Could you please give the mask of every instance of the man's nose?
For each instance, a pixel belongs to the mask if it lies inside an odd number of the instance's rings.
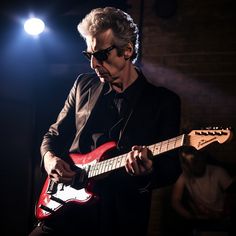
[[[101,66],[101,62],[98,60],[92,55],[91,57],[90,66],[93,70],[94,69],[100,66]]]

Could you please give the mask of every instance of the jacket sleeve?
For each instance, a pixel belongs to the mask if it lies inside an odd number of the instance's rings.
[[[67,149],[69,144],[73,138],[73,134],[75,129],[75,100],[77,89],[78,83],[78,79],[77,79],[69,93],[69,94],[64,104],[64,106],[60,112],[57,118],[55,123],[51,125],[47,133],[44,135],[40,149],[41,154],[42,158],[43,158],[46,152],[50,151],[58,155],[62,154]]]

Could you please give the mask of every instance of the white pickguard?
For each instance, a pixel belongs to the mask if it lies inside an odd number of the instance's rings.
[[[83,203],[88,201],[93,197],[92,193],[86,192],[88,191],[84,188],[79,190],[74,188],[69,185],[64,185],[63,183],[59,183],[58,185],[57,183],[57,190],[55,194],[49,195],[57,198],[65,202],[75,201],[79,203]],[[54,200],[49,198],[45,198],[44,200],[45,205],[51,209],[51,210],[55,210],[64,205]],[[88,165],[96,164],[97,160],[95,160],[85,165],[76,165],[76,166],[84,169]],[[48,213],[48,212],[44,210],[42,210],[46,216]]]

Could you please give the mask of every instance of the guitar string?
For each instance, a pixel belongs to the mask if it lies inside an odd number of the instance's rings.
[[[127,157],[128,153],[109,159],[99,162],[91,166],[91,170],[92,168],[94,173],[90,173],[89,177],[93,177],[97,175],[102,174],[115,169],[119,168],[123,166],[122,163]],[[151,149],[154,154],[157,155],[164,152],[183,146],[185,133],[181,135],[176,137],[168,140],[166,140],[156,144],[149,145],[148,148]],[[211,134],[206,134],[204,135],[215,136],[221,136],[225,134],[217,134],[217,133],[213,135]],[[200,139],[198,138],[200,137],[192,137],[191,141],[193,142]],[[180,139],[181,143],[177,145],[176,144]],[[115,162],[115,167],[114,165]]]
[[[89,177],[93,177],[97,175],[105,173],[114,169],[115,169],[119,168],[123,166],[122,163],[125,159],[126,160],[128,153],[109,159],[99,162],[91,166],[90,170],[93,172],[89,173]],[[183,136],[185,135],[180,135],[180,136],[155,144],[148,146],[149,149],[153,149],[153,152],[157,152],[156,154],[162,153],[176,148],[176,144],[178,140],[183,140]],[[178,145],[178,147],[182,146],[182,141],[181,144]],[[168,149],[168,145],[170,146],[172,145],[172,147]],[[118,163],[120,165],[117,167]],[[103,169],[99,168],[101,167],[101,165]],[[172,144],[173,142],[174,144],[173,146]],[[104,165],[105,167],[104,169],[103,167]],[[115,167],[114,165],[115,162]]]

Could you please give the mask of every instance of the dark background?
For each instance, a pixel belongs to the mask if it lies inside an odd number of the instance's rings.
[[[94,7],[113,6],[118,7],[128,12],[139,25],[142,45],[138,62],[147,77],[156,84],[167,87],[180,95],[182,102],[182,109],[181,132],[189,132],[193,129],[211,126],[236,127],[236,99],[235,95],[236,57],[235,9],[233,0],[207,0],[203,1],[185,0],[166,0],[94,1],[90,0],[82,1],[60,1],[6,1],[0,3],[0,113],[1,163],[0,168],[1,190],[1,207],[2,219],[0,229],[0,235],[27,235],[35,220],[33,216],[35,200],[41,189],[42,180],[39,168],[40,157],[39,152],[39,146],[43,135],[56,117],[74,81],[79,74],[90,70],[88,61],[81,56],[81,51],[85,49],[85,44],[78,34],[76,27],[80,20]],[[168,198],[170,189],[154,191],[153,200],[153,209],[151,215],[149,235],[161,235],[165,224],[173,223],[170,213]],[[209,150],[215,158],[225,166],[231,175],[235,175],[236,151],[235,138],[229,144],[209,146]],[[37,38],[26,35],[23,30],[23,22],[31,14],[44,19],[48,30]]]
[[[51,122],[55,120],[57,113],[60,109],[67,94],[78,74],[89,70],[89,63],[81,55],[81,51],[85,49],[85,43],[80,37],[76,27],[80,20],[94,7],[112,5],[126,9],[126,1],[89,1],[7,1],[1,3],[0,34],[0,111],[1,163],[0,167],[1,187],[1,201],[3,217],[0,229],[0,235],[26,235],[34,222],[34,204],[43,181],[39,168],[40,159],[39,146],[43,135]],[[47,32],[36,38],[27,35],[23,29],[23,22],[30,15],[41,17],[47,25]]]

